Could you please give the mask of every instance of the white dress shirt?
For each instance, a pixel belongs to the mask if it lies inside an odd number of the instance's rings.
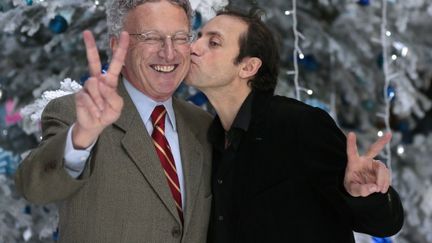
[[[176,123],[174,110],[172,104],[172,98],[169,99],[163,102],[157,102],[148,97],[131,85],[128,81],[124,79],[123,83],[137,110],[150,136],[153,131],[153,125],[151,119],[151,114],[157,105],[163,105],[167,111],[167,115],[165,119],[165,134],[171,149],[175,164],[179,181],[182,198],[182,204],[184,210],[185,201],[184,178],[179,145],[178,134],[176,128]],[[65,164],[65,169],[73,178],[77,178],[83,171],[92,149],[95,143],[94,143],[88,148],[84,150],[76,150],[73,146],[71,132],[74,125],[72,125],[68,133],[64,154]]]

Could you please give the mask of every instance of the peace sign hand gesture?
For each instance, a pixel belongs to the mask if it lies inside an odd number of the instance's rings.
[[[75,99],[77,120],[72,131],[72,140],[75,148],[80,149],[89,147],[97,138],[104,128],[116,121],[120,116],[123,105],[123,99],[117,94],[117,88],[119,76],[126,56],[129,40],[129,36],[127,32],[122,32],[119,39],[113,54],[112,60],[109,65],[109,68],[106,74],[101,74],[101,63],[94,37],[90,31],[87,30],[83,32],[83,36],[86,48],[86,52],[90,74],[90,78],[85,83],[84,87],[75,95]]]
[[[361,196],[364,197],[377,192],[386,193],[391,183],[391,177],[389,169],[380,161],[374,159],[391,139],[391,133],[386,134],[375,142],[369,149],[365,155],[361,156],[358,153],[356,141],[356,136],[354,133],[350,132],[347,139],[347,152],[348,160],[344,180],[344,186],[347,192],[352,196],[357,197]]]

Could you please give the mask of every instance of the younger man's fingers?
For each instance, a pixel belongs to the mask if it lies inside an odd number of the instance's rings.
[[[376,157],[382,151],[386,144],[390,141],[392,136],[391,133],[387,133],[382,137],[380,138],[371,146],[366,154],[367,157],[372,158]]]
[[[351,132],[349,132],[347,138],[347,151],[348,161],[355,160],[358,156],[358,151],[356,141],[356,137],[355,133]]]

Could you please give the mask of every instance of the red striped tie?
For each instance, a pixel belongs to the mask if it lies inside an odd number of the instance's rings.
[[[182,223],[183,221],[182,203],[178,177],[177,173],[176,168],[169,144],[165,136],[165,122],[166,110],[163,105],[156,106],[151,115],[151,119],[154,127],[152,135],[153,141],[155,147],[163,168],[172,194]]]

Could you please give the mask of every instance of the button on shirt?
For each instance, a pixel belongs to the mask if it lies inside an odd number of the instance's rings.
[[[253,92],[251,92],[245,100],[235,118],[229,131],[225,132],[220,121],[219,117],[216,117],[209,130],[209,138],[213,146],[213,166],[212,185],[213,199],[212,212],[209,229],[209,242],[214,243],[228,243],[233,241],[235,233],[235,229],[231,228],[236,219],[238,211],[232,203],[232,199],[239,195],[233,195],[233,188],[238,186],[234,184],[234,179],[239,170],[236,163],[237,152],[240,146],[245,133],[248,130],[251,118],[251,113]]]
[[[150,136],[153,131],[153,125],[150,117],[152,112],[157,105],[164,105],[167,111],[167,114],[165,122],[165,134],[171,149],[174,158],[180,186],[180,190],[182,195],[182,205],[185,205],[185,199],[184,180],[181,159],[178,136],[176,128],[175,115],[172,103],[172,98],[169,99],[163,102],[157,102],[148,97],[131,85],[128,81],[124,79],[123,83],[137,110]],[[65,169],[72,177],[77,178],[82,172],[84,170],[85,164],[90,154],[91,149],[95,144],[84,150],[77,150],[73,148],[71,134],[72,126],[69,131],[65,149]]]

